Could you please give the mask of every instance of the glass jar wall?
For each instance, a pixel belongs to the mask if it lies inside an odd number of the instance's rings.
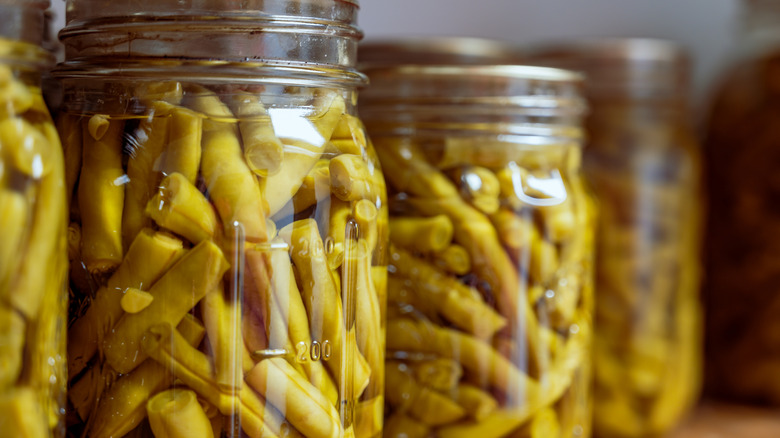
[[[707,274],[704,291],[707,305],[706,390],[718,396],[780,405],[780,384],[777,379],[780,363],[775,333],[780,329],[777,312],[780,301],[780,289],[778,285],[780,248],[776,232],[780,217],[777,205],[778,194],[777,177],[780,112],[780,91],[777,86],[777,73],[780,63],[780,2],[771,0],[744,1],[744,35],[735,60],[713,94],[705,132],[705,156],[708,169],[707,187],[710,205],[707,228],[706,251]]]
[[[372,85],[361,93],[360,107],[389,183],[390,249],[388,290],[386,396],[387,402],[386,437],[589,437],[589,377],[592,298],[593,210],[580,176],[582,102],[579,94],[580,76],[562,70],[504,66],[409,66],[382,67],[366,65]]]
[[[687,62],[682,50],[668,42],[653,40],[594,40],[544,49],[532,59],[546,64],[582,70],[588,78],[586,90],[591,112],[586,120],[588,140],[585,150],[584,169],[599,201],[599,228],[597,240],[595,332],[594,349],[594,435],[601,437],[634,437],[661,436],[675,426],[697,399],[700,385],[701,349],[701,314],[699,301],[701,221],[700,153],[688,121],[687,104]]]
[[[49,6],[47,1],[20,1],[0,1],[0,298],[0,423],[3,435],[18,437],[60,437],[64,435],[65,361],[66,284],[66,208],[63,159],[59,139],[40,90],[41,74],[54,60],[40,47],[43,36],[44,10]]]
[[[71,0],[67,27],[62,33],[68,60],[56,71],[65,88],[61,123],[72,202],[70,227],[72,280],[75,286],[69,331],[69,396],[73,436],[100,437],[142,436],[169,437],[372,437],[381,435],[383,406],[387,215],[383,177],[354,107],[355,89],[365,78],[353,70],[355,45],[360,35],[354,24],[357,4],[333,0],[248,2],[208,2],[180,11],[173,2],[145,1],[142,14],[127,18],[120,3]]]

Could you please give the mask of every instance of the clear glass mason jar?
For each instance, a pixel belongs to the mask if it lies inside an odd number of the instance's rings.
[[[65,87],[61,116],[72,205],[70,228],[74,290],[68,350],[72,435],[90,437],[150,436],[163,437],[373,437],[382,434],[383,407],[387,210],[383,176],[355,111],[356,87],[366,79],[354,69],[356,45],[361,34],[355,26],[357,3],[337,0],[269,0],[254,2],[197,2],[185,6],[175,1],[114,2],[73,0],[68,2],[68,24],[61,33],[67,60],[55,71]]]
[[[390,212],[390,245],[388,296],[386,397],[388,402],[385,437],[589,437],[590,340],[593,299],[592,280],[593,208],[580,175],[583,106],[580,75],[562,70],[514,66],[372,66],[364,66],[372,85],[361,93],[360,108],[388,180]]]
[[[588,79],[586,89],[590,111],[586,121],[588,137],[584,157],[584,169],[599,201],[599,224],[597,238],[595,333],[594,343],[594,435],[601,437],[638,437],[661,436],[675,426],[698,398],[701,377],[701,313],[699,299],[702,203],[700,151],[690,125],[687,103],[688,62],[685,53],[672,43],[658,40],[607,39],[576,42],[542,49],[532,58],[535,62],[583,71]]]
[[[777,178],[780,161],[778,145],[780,141],[780,91],[777,80],[780,63],[780,0],[752,0],[744,2],[741,43],[732,55],[731,64],[712,92],[704,136],[709,206],[706,241],[706,274],[704,292],[707,314],[706,323],[706,391],[720,397],[780,405],[780,357],[777,350],[780,325],[777,315],[780,308],[780,264],[780,243],[776,237],[780,219]]]
[[[67,208],[65,199],[63,158],[59,139],[41,92],[41,74],[53,65],[53,59],[42,47],[44,13],[49,1],[9,1],[0,1],[0,298],[0,424],[4,437],[64,437],[65,375],[65,336],[67,292],[66,221]]]

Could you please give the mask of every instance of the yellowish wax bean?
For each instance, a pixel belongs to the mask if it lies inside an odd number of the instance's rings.
[[[362,199],[353,203],[352,215],[357,226],[357,237],[365,241],[369,254],[373,253],[379,240],[378,233],[379,212],[374,202],[367,199]]]
[[[246,385],[236,394],[221,392],[213,378],[215,371],[213,365],[206,355],[188,344],[181,334],[169,324],[160,324],[151,327],[143,339],[143,350],[157,362],[167,369],[171,370],[173,375],[197,393],[201,397],[217,407],[222,415],[233,416],[237,411],[242,420],[241,428],[251,438],[279,438],[282,425],[282,417],[273,409],[267,408],[265,400]]]
[[[559,256],[557,248],[550,242],[538,235],[538,232],[532,241],[530,266],[531,276],[534,281],[542,283],[549,281],[559,268]]]
[[[341,155],[342,154],[361,155],[364,151],[359,144],[350,138],[351,139],[333,139],[329,142],[327,144],[325,148],[325,154]]]
[[[366,241],[362,239],[356,242],[352,241],[348,244],[343,269],[343,279],[342,296],[354,296],[355,304],[355,314],[356,338],[359,351],[365,356],[372,373],[373,385],[369,387],[365,396],[369,398],[380,395],[384,379],[384,338],[381,327],[379,298],[372,282],[371,259],[371,252]]]
[[[329,161],[320,159],[314,166],[304,179],[300,187],[291,201],[293,205],[293,209],[295,213],[299,213],[309,208],[314,205],[318,205],[331,195],[330,184]]]
[[[244,160],[238,132],[235,126],[221,118],[233,119],[233,115],[214,93],[206,90],[199,90],[190,100],[193,109],[215,119],[206,118],[203,122],[202,152],[201,161],[201,173],[206,183],[210,197],[221,219],[225,233],[229,236],[234,234],[236,224],[242,225],[245,238],[251,242],[267,242],[267,232],[265,228],[266,211],[263,193],[255,176]]]
[[[182,84],[176,81],[148,81],[140,84],[135,90],[136,97],[145,102],[151,102],[160,101],[176,105],[180,103],[183,97],[184,92]]]
[[[11,163],[16,170],[31,178],[40,179],[50,170],[52,163],[52,156],[59,145],[51,145],[45,136],[30,123],[20,118],[8,118],[0,121],[0,142],[6,156],[10,156]]]
[[[296,283],[290,258],[286,252],[278,251],[272,251],[269,256],[272,269],[272,294],[269,304],[277,307],[279,317],[286,322],[289,339],[295,353],[295,361],[300,363],[310,382],[323,393],[334,406],[338,399],[338,391],[334,382],[323,365],[323,361],[312,361],[310,355],[312,342],[308,320],[301,294]],[[329,344],[329,348],[333,348],[333,344]]]
[[[436,359],[427,361],[413,362],[409,364],[414,373],[415,379],[423,385],[439,391],[445,392],[451,390],[456,387],[463,374],[463,370],[459,363],[450,359]]]
[[[159,393],[149,400],[146,407],[150,425],[156,438],[213,438],[213,432],[210,422],[198,401],[194,391],[186,389],[173,388]]]
[[[120,302],[123,311],[127,313],[137,313],[148,307],[153,302],[154,296],[142,290],[135,288],[128,288],[125,292]]]
[[[398,411],[406,413],[421,422],[430,426],[438,426],[454,422],[464,417],[466,413],[464,409],[442,394],[420,385],[414,378],[406,365],[388,361],[386,373],[386,390],[388,402]]]
[[[16,274],[20,261],[19,255],[22,250],[21,246],[26,236],[26,226],[30,211],[26,197],[18,192],[0,188],[0,236],[3,236],[0,240],[0,296],[8,296],[11,279]]]
[[[344,201],[356,201],[362,199],[375,200],[376,195],[375,192],[374,181],[371,170],[365,160],[362,156],[343,154],[331,159],[329,166],[332,191],[338,198]]]
[[[365,151],[367,144],[367,140],[364,127],[359,118],[345,113],[341,117],[331,137],[332,141],[350,141],[354,146],[354,152],[343,151],[340,153],[351,153],[357,155],[362,155],[362,151]]]
[[[395,413],[386,420],[384,429],[383,436],[389,438],[427,438],[430,434],[430,427],[423,423],[413,419],[404,413]]]
[[[560,436],[561,430],[557,415],[554,409],[550,407],[542,409],[534,415],[528,425],[518,432],[517,436],[520,438],[544,438],[554,436]]]
[[[22,361],[24,356],[25,336],[26,323],[21,315],[12,309],[4,305],[0,305],[0,359],[0,386],[3,392],[14,385],[19,377],[22,369]]]
[[[489,169],[478,166],[461,166],[448,173],[458,185],[463,196],[468,201],[476,208],[486,214],[493,214],[499,209],[500,182],[494,173]]]
[[[199,171],[202,153],[201,146],[203,117],[190,109],[177,106],[171,109],[168,127],[168,141],[161,156],[160,170],[165,175],[176,173],[182,174],[191,184],[195,184]]]
[[[384,396],[378,396],[367,400],[358,402],[355,411],[355,426],[354,428],[356,437],[372,437],[376,436],[382,432],[383,424],[383,418]]]
[[[513,211],[508,209],[501,209],[494,214],[489,216],[503,245],[510,250],[517,251],[523,249],[529,249],[532,243],[538,234],[531,217],[519,215]]]
[[[478,291],[439,271],[430,264],[424,260],[413,256],[402,249],[391,246],[390,254],[391,262],[397,275],[412,281],[411,289],[415,292],[416,300],[437,303],[436,311],[450,323],[482,339],[488,339],[507,325],[507,320],[496,312],[493,308],[483,301]]]
[[[143,230],[131,245],[123,262],[109,279],[105,287],[99,289],[86,313],[72,324],[68,331],[68,370],[71,377],[77,375],[86,365],[96,352],[104,337],[122,316],[123,312],[121,305],[122,292],[129,287],[148,289],[181,257],[184,251],[180,240],[163,233],[155,233],[150,230]]]
[[[208,334],[208,339],[214,359],[216,374],[216,382],[223,391],[231,391],[241,387],[243,383],[243,369],[245,357],[245,349],[244,342],[241,332],[241,317],[242,311],[241,302],[225,299],[223,287],[219,286],[205,295],[201,305],[201,309]]]
[[[300,124],[300,131],[309,133],[306,138],[284,137],[279,133],[280,139],[285,146],[281,169],[275,174],[268,177],[264,183],[264,191],[269,207],[270,216],[276,214],[298,190],[303,180],[322,155],[329,140],[341,116],[345,111],[345,102],[341,95],[331,92],[322,92],[315,101],[315,105],[320,112],[308,117],[298,117],[294,123]]]
[[[517,409],[500,409],[490,414],[481,421],[477,422],[472,421],[455,423],[441,428],[437,430],[438,435],[443,438],[471,438],[475,437],[490,438],[499,438],[504,437],[527,421],[531,412],[527,409],[519,408]]]
[[[74,192],[75,185],[81,170],[82,156],[82,133],[80,117],[62,112],[57,119],[57,129],[61,139],[65,164],[65,170],[66,190],[69,205]]]
[[[78,402],[74,401],[74,391],[82,380],[70,387],[69,396],[75,405],[84,405],[90,408],[94,406],[95,410],[91,417],[88,433],[91,438],[106,438],[123,436],[142,422],[146,416],[146,403],[155,394],[171,386],[174,382],[174,378],[169,371],[160,364],[154,361],[146,361],[130,374],[121,377],[102,393],[99,405],[93,406],[94,398]],[[178,325],[177,330],[189,345],[197,346],[202,342],[205,332],[203,325],[192,316],[188,314]],[[93,382],[87,390],[93,393],[96,389]],[[100,381],[100,386],[105,383]]]
[[[9,437],[30,438],[43,438],[49,436],[49,432],[44,414],[41,410],[41,406],[35,389],[28,387],[22,387],[4,391],[0,396],[0,424],[4,435]]]
[[[307,311],[312,338],[322,343],[327,340],[334,347],[332,357],[325,363],[336,380],[338,385],[345,376],[341,368],[343,363],[342,342],[346,342],[342,302],[342,298],[337,289],[326,259],[324,247],[316,222],[311,218],[295,222],[280,230],[279,235],[287,244],[301,284],[301,295]]]
[[[105,340],[103,346],[107,362],[120,373],[130,372],[143,362],[147,356],[140,348],[142,339],[150,326],[165,322],[176,324],[210,291],[217,287],[228,268],[228,264],[219,248],[210,241],[204,241],[184,255],[149,291],[155,297],[151,305],[139,313],[133,314],[125,314]]]
[[[542,222],[544,226],[543,232],[547,238],[556,243],[565,241],[570,239],[577,230],[577,220],[571,201],[566,201],[558,205],[546,207],[540,207],[539,211],[543,219]]]
[[[394,245],[414,251],[425,252],[437,252],[445,250],[451,243],[453,235],[453,225],[450,219],[445,215],[439,215],[431,217],[394,217],[390,219],[390,238]]]
[[[146,210],[147,204],[152,196],[156,193],[161,175],[159,167],[159,159],[168,140],[169,114],[172,106],[164,102],[154,102],[146,119],[141,121],[134,137],[134,141],[129,142],[129,158],[127,164],[127,173],[128,181],[125,188],[124,206],[122,220],[123,246],[127,248],[140,231],[151,224],[151,220],[148,216]]]
[[[331,198],[330,206],[329,208],[330,212],[328,224],[328,234],[326,240],[326,254],[328,262],[328,266],[332,269],[338,268],[342,263],[344,258],[345,242],[346,239],[357,232],[354,228],[354,224],[348,226],[348,221],[352,211],[349,202],[342,201],[337,198]]]
[[[35,98],[35,93],[28,86],[17,80],[11,80],[0,86],[0,118],[5,118],[12,117],[16,115],[21,115],[33,107]]]
[[[203,194],[181,174],[173,173],[163,179],[155,196],[151,199],[146,207],[146,211],[149,215],[159,226],[184,237],[195,245],[213,236],[218,225],[217,218],[212,206]]]
[[[281,358],[271,358],[260,361],[247,376],[247,382],[260,393],[264,395],[267,401],[284,413],[287,420],[306,437],[317,438],[338,438],[344,433],[338,413],[332,404],[285,360]]]
[[[481,421],[498,408],[498,403],[492,395],[475,386],[463,383],[460,383],[454,391],[454,400],[468,412],[469,416],[477,421]]]
[[[87,122],[83,136],[84,140],[82,166],[79,180],[78,195],[79,208],[82,220],[82,257],[89,271],[93,273],[101,273],[113,270],[121,262],[123,254],[122,233],[122,214],[124,202],[124,187],[122,161],[122,138],[124,122],[119,120],[107,120],[104,116],[96,115]]]
[[[442,357],[456,360],[482,384],[495,388],[524,391],[526,399],[537,399],[539,392],[538,384],[486,343],[472,336],[450,329],[427,325],[424,323],[403,319],[387,322],[387,347],[389,351],[401,351],[427,353],[432,353]]]
[[[451,244],[443,250],[435,253],[431,255],[433,263],[438,268],[455,275],[465,275],[471,271],[471,261],[470,256],[467,250],[461,246],[456,244]]]
[[[284,154],[283,145],[276,135],[270,118],[264,106],[258,97],[250,93],[239,92],[231,98],[230,103],[235,115],[239,120],[239,127],[244,148],[244,157],[251,170],[262,177],[277,173],[280,170]]]
[[[39,180],[32,218],[30,234],[18,273],[17,280],[13,286],[10,295],[10,303],[28,318],[33,319],[37,317],[49,287],[55,287],[53,281],[59,278],[59,255],[66,251],[65,229],[67,222],[66,196],[64,186],[64,171],[61,153],[51,153],[50,160],[51,169]],[[60,147],[54,127],[50,123],[44,129],[45,136],[54,147]],[[55,306],[50,306],[45,310],[51,310]]]

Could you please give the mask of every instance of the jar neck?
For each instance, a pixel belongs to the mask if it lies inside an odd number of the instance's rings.
[[[463,135],[518,137],[532,137],[541,144],[551,139],[578,142],[582,136],[580,126],[585,107],[581,94],[581,76],[563,70],[518,66],[429,66],[407,65],[396,66],[366,65],[365,70],[370,78],[372,85],[360,93],[360,114],[370,130],[381,135],[422,135],[426,133],[457,132]]]
[[[742,17],[740,31],[742,42],[754,46],[759,50],[764,46],[771,45],[776,46],[780,41],[780,0],[745,0],[743,3]]]
[[[45,24],[44,13],[49,4],[49,1],[31,0],[6,0],[0,2],[0,37],[6,39],[29,43],[36,46],[41,44],[43,40]]]
[[[184,62],[223,63],[253,63],[255,69],[261,65],[278,69],[327,72],[332,76],[345,76],[347,80],[363,80],[355,71],[358,41],[363,36],[356,24],[358,4],[341,0],[248,0],[244,2],[222,2],[191,0],[185,9],[179,1],[161,0],[141,0],[134,3],[131,11],[126,2],[99,0],[68,0],[67,25],[60,33],[66,52],[66,66],[87,63],[102,64],[116,62],[151,62],[176,60]]]

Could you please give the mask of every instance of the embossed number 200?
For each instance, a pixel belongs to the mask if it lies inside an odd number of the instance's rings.
[[[299,342],[296,346],[297,353],[296,358],[298,362],[305,362],[309,360],[314,361],[326,361],[330,359],[332,354],[332,345],[327,339],[321,343],[317,341],[313,341],[310,345],[305,342]]]

